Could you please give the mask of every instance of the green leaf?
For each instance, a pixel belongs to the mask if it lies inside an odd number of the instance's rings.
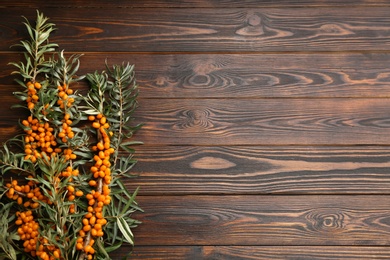
[[[111,246],[105,247],[105,251],[108,253],[112,252],[118,249],[122,246],[122,242],[120,242]]]
[[[137,187],[137,188],[131,197],[129,197],[129,199],[125,206],[122,210],[120,214],[120,215],[124,215],[130,207],[131,206],[132,206],[135,201],[135,198],[139,190],[139,187]]]
[[[117,223],[120,230],[125,239],[125,241],[132,245],[134,244],[133,237],[133,233],[131,231],[130,227],[129,227],[127,222],[121,217],[117,217]]]
[[[103,259],[112,259],[109,256],[107,251],[100,239],[98,239],[97,238],[96,243],[99,249],[99,253],[102,253],[103,254],[105,258]]]

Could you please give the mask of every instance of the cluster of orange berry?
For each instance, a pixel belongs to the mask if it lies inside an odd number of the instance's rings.
[[[35,106],[39,99],[39,95],[38,97],[37,92],[42,87],[40,83],[36,82],[35,83],[29,82],[27,84],[27,91],[28,89],[27,96],[28,96],[26,100],[28,109],[32,110]]]
[[[23,242],[24,251],[30,253],[33,257],[37,256],[43,260],[53,260],[60,259],[60,250],[53,245],[48,245],[48,241],[45,239],[39,239],[39,225],[35,220],[31,210],[39,207],[39,201],[49,204],[53,204],[49,199],[42,194],[40,188],[36,186],[34,182],[30,180],[26,185],[18,185],[18,180],[14,180],[10,183],[6,183],[8,190],[6,194],[7,197],[17,201],[19,205],[23,204],[26,209],[30,208],[29,210],[22,212],[18,211],[15,215],[19,218],[14,223],[20,227],[16,230]],[[30,179],[32,176],[28,176]]]
[[[60,107],[61,109],[65,109],[67,106],[68,108],[72,106],[75,100],[74,99],[74,98],[68,96],[73,94],[73,90],[70,88],[69,88],[67,84],[62,85],[64,86],[58,86],[58,95],[60,99],[59,99],[57,103]]]
[[[67,113],[67,108],[70,108],[74,104],[74,99],[68,96],[73,94],[73,90],[66,84],[63,84],[63,86],[58,86],[58,95],[59,99],[57,103],[64,112],[64,117],[62,120],[62,125],[58,134],[58,138],[59,137],[63,143],[66,143],[75,136],[75,135],[71,126],[73,122],[70,117],[70,113]],[[79,169],[74,169],[70,166],[68,166],[65,171],[61,172],[61,177],[68,178],[69,176],[69,183],[70,183],[67,187],[67,199],[70,201],[74,201],[76,197],[80,197],[83,196],[83,192],[80,190],[76,191],[73,185],[71,185],[74,177],[79,175]],[[73,152],[72,148],[66,148],[62,151],[66,161],[70,160],[74,160],[78,157]],[[69,211],[72,214],[76,212],[76,205],[71,203]]]
[[[101,114],[95,116],[90,116],[88,120],[93,121],[92,125],[98,132],[100,137],[97,145],[91,149],[97,153],[94,157],[94,164],[90,169],[94,179],[90,180],[89,183],[93,190],[85,196],[88,200],[88,211],[83,220],[83,227],[80,231],[76,246],[77,250],[83,250],[87,255],[87,259],[92,259],[92,254],[94,254],[93,244],[95,240],[92,238],[100,237],[104,235],[102,228],[107,222],[103,214],[103,206],[111,203],[110,190],[109,185],[111,181],[110,157],[114,150],[110,144],[110,135],[113,133],[107,133],[109,126],[106,117]]]
[[[47,122],[41,122],[31,114],[27,119],[22,121],[26,135],[24,139],[25,143],[25,160],[29,160],[34,163],[40,158],[44,156],[50,157],[62,153],[66,161],[77,159],[71,148],[60,149],[55,138],[60,138],[63,143],[74,137],[74,133],[71,127],[72,122],[69,115],[65,110],[73,105],[74,99],[69,97],[74,91],[65,85],[62,87],[58,87],[58,93],[59,99],[58,103],[64,112],[64,116],[59,132],[56,137],[54,128]],[[24,242],[24,247],[26,252],[30,252],[31,256],[37,256],[41,259],[60,259],[59,254],[59,249],[54,246],[46,246],[48,243],[41,243],[37,251],[35,250],[37,246],[38,232],[39,225],[33,219],[32,210],[26,212],[18,213],[18,219],[16,224],[21,225],[18,232]],[[6,185],[8,189],[6,196],[11,199],[16,200],[19,205],[23,205],[27,209],[34,209],[39,207],[39,201],[51,205],[53,202],[43,195],[40,189],[35,182],[30,181],[25,185],[19,186],[16,180],[14,180]],[[39,100],[38,92],[42,87],[40,83],[35,83],[27,82],[27,88],[28,92],[27,105],[31,111]],[[62,177],[66,178],[71,177],[68,182],[72,182],[72,176],[78,176],[79,171],[69,166],[58,176],[55,187],[58,187]],[[68,185],[67,190],[67,197],[69,201],[73,201],[77,195],[79,198],[84,193],[80,190],[76,191],[72,185]],[[75,213],[75,203],[70,206],[70,213]],[[30,229],[32,225],[36,233],[30,234]],[[48,107],[46,104],[42,112],[45,112]]]
[[[62,121],[62,126],[59,133],[58,132],[58,136],[63,141],[61,142],[66,143],[68,139],[72,139],[75,135],[72,129],[71,124],[73,123],[71,119],[70,118],[70,114],[66,113],[66,108],[70,108],[73,104],[74,102],[74,98],[68,96],[72,94],[73,94],[73,89],[69,88],[67,84],[62,85],[64,86],[58,86],[58,95],[59,99],[57,103],[64,112],[65,113],[64,117]],[[76,155],[72,154],[70,154],[70,155],[75,158],[69,158],[72,159],[76,159]]]
[[[16,215],[18,217],[15,223],[19,226],[17,231],[19,235],[24,242],[23,244],[25,252],[29,252],[32,256],[36,256],[43,260],[56,260],[61,259],[61,253],[59,249],[54,245],[50,245],[49,241],[45,238],[39,238],[39,224],[35,221],[31,210],[24,212],[17,212]]]
[[[53,204],[47,197],[43,195],[39,187],[36,187],[35,183],[31,180],[25,185],[18,185],[18,180],[12,180],[12,182],[6,184],[8,191],[6,192],[6,196],[11,199],[16,200],[19,205],[23,205],[25,208],[29,208],[34,209],[40,206],[38,201],[46,202],[44,203]],[[32,178],[32,176],[28,176],[28,178]]]
[[[53,133],[54,129],[50,126],[48,122],[40,122],[35,118],[33,116],[29,116],[27,120],[23,120],[22,123],[25,127],[24,131],[26,132],[25,141],[25,160],[31,160],[34,164],[38,158],[42,158],[43,155],[50,156],[62,151],[60,148],[55,148],[57,144],[56,139]]]
[[[50,126],[49,122],[42,122],[30,115],[27,120],[23,120],[22,123],[26,134],[25,139],[25,160],[29,160],[34,163],[35,163],[38,158],[42,158],[43,155],[50,156],[55,154],[61,152],[61,148],[56,148],[57,145],[56,138],[54,135],[54,128]],[[32,110],[35,106],[39,99],[38,91],[42,88],[42,85],[38,82],[33,83],[28,81],[27,85],[28,95],[26,102],[29,109]],[[47,103],[44,109],[47,109],[48,105]]]

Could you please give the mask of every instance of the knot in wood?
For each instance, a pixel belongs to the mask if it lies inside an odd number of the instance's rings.
[[[345,228],[344,219],[344,214],[340,212],[333,212],[332,213],[333,209],[317,209],[312,211],[311,211],[306,215],[306,219],[308,220],[311,225],[311,229],[316,230],[314,231],[329,232],[335,233],[336,232],[340,232]]]
[[[264,27],[263,19],[259,14],[253,13],[249,13],[246,18],[245,25],[237,30],[236,29],[236,34],[243,36],[262,36],[264,33]]]
[[[320,26],[319,31],[321,35],[336,36],[342,36],[354,34],[355,33],[345,28],[341,25],[333,23],[327,23]]]
[[[181,120],[173,127],[176,129],[185,129],[192,128],[197,131],[201,128],[203,129],[207,128],[211,128],[212,126],[211,122],[209,118],[209,111],[205,110],[196,109],[192,110],[187,110],[183,111],[181,117],[180,115]]]
[[[189,111],[188,112],[189,118],[195,126],[196,125],[207,127],[208,123],[208,115],[207,111],[201,110],[191,110]]]
[[[248,24],[252,26],[257,26],[261,24],[261,17],[255,14],[253,14],[249,16],[248,19]]]

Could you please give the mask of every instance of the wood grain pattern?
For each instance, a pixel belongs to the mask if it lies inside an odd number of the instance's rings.
[[[148,144],[173,145],[309,145],[362,145],[373,144],[384,145],[389,144],[390,140],[387,132],[390,127],[389,114],[390,104],[387,99],[280,99],[240,99],[236,100],[228,99],[176,99],[164,100],[154,99],[152,100],[140,100],[140,108],[136,114],[137,122],[142,122],[146,124],[136,137]]]
[[[373,6],[390,6],[389,2],[385,0],[345,0],[341,2],[336,0],[330,0],[326,1],[318,0],[281,0],[276,2],[271,0],[244,0],[246,1],[238,0],[183,0],[179,1],[175,0],[134,0],[130,1],[126,0],[117,0],[114,2],[103,0],[94,0],[92,4],[88,1],[78,0],[53,2],[42,0],[28,1],[24,2],[22,1],[14,2],[10,0],[4,0],[0,2],[0,7],[9,7],[40,8],[43,6],[54,8],[105,8],[109,7],[134,8],[144,7],[153,8],[187,8],[191,7],[204,8],[232,8],[265,7],[321,7],[325,6],[340,7]]]
[[[388,67],[389,54],[385,53],[359,54],[354,53],[320,54],[231,54],[169,54],[157,55],[122,53],[86,53],[81,59],[80,75],[104,69],[104,59],[108,60],[109,64],[119,64],[125,61],[135,64],[137,80],[139,85],[141,98],[236,98],[303,97],[307,98],[320,97],[390,97],[390,73]],[[0,65],[4,68],[0,72],[0,84],[13,85],[14,75],[10,75],[14,67],[5,65],[12,61],[22,60],[20,54],[4,53],[0,55]],[[0,89],[3,96],[11,95],[13,89],[5,89]]]
[[[49,14],[53,22],[61,26],[52,39],[68,51],[130,52],[225,52],[314,51],[388,51],[390,39],[390,7],[330,8],[314,8],[309,10],[298,8],[284,8],[266,9],[244,8],[221,9],[216,13],[214,9],[204,8],[171,8],[159,9],[159,15],[155,15],[155,10],[150,8],[139,8],[135,13],[126,8],[105,8],[104,13],[100,9],[90,8],[87,16],[84,9],[46,8],[42,6],[41,11]],[[20,20],[14,18],[23,15],[31,19],[35,16],[35,8],[20,8],[2,14],[0,41],[0,51],[9,51],[9,46],[27,35]]]
[[[21,59],[18,48],[8,48],[27,36],[20,15],[33,19],[37,8],[47,14],[58,27],[51,39],[68,53],[83,52],[80,74],[103,69],[106,57],[110,64],[128,61],[136,65],[136,74],[140,89],[140,106],[135,115],[136,121],[146,125],[133,137],[146,145],[136,147],[135,158],[139,160],[132,172],[140,176],[125,182],[129,189],[141,188],[137,200],[145,212],[135,214],[134,218],[144,223],[134,230],[136,241],[132,259],[340,259],[390,259],[390,155],[390,74],[388,66],[390,58],[390,2],[386,0],[315,0],[249,1],[231,0],[152,0],[84,1],[78,0],[54,2],[39,0],[3,1],[0,6],[3,11],[0,29],[0,143],[18,133],[18,119],[28,116],[25,110],[9,110],[16,100],[11,93],[17,89],[10,72],[14,69],[6,63]],[[131,252],[132,247],[125,246],[113,254],[113,259],[119,259]],[[87,87],[82,81],[75,87],[83,93]]]
[[[163,197],[155,196],[140,196],[137,200],[146,213],[137,214],[136,218],[141,220],[143,224],[134,230],[137,245],[238,245],[288,246],[353,245],[359,246],[370,245],[390,245],[390,223],[389,219],[390,211],[390,196],[384,196],[167,196]]]
[[[276,260],[294,259],[323,260],[350,259],[354,260],[381,259],[390,259],[390,251],[389,247],[355,247],[333,246],[313,246],[309,247],[305,246],[190,246],[136,246],[131,256],[131,259],[171,259],[169,260],[198,259],[213,260],[217,259],[238,260],[248,259],[263,260],[275,259]]]
[[[135,114],[135,123],[146,123],[140,132],[135,137],[147,144],[170,145],[301,145],[390,145],[390,139],[387,132],[390,127],[389,115],[390,105],[387,99],[288,99],[240,99],[236,100],[222,99],[144,99],[139,101],[140,107]],[[9,136],[9,129],[16,129],[14,124],[20,118],[20,114],[8,114],[5,121],[0,121],[0,136]],[[11,100],[5,99],[1,106],[7,108],[12,105]]]
[[[390,194],[390,176],[387,170],[390,166],[390,147],[384,147],[276,147],[248,147],[242,146],[212,147],[174,146],[166,147],[145,145],[136,147],[135,157],[139,163],[133,168],[133,173],[139,176],[126,182],[131,191],[140,186],[142,195],[155,195],[164,194],[168,195],[211,194],[333,194]]]

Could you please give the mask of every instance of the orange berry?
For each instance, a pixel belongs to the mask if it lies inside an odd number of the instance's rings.
[[[93,216],[89,219],[89,223],[92,225],[95,225],[96,219],[96,218],[97,217]]]
[[[80,236],[83,237],[86,235],[84,231],[82,230],[80,230],[79,233]]]
[[[53,256],[56,258],[60,258],[60,254],[57,250],[53,252]]]
[[[91,231],[91,226],[90,225],[86,225],[83,227],[83,231],[88,232],[90,229]]]
[[[85,245],[84,251],[87,253],[89,253],[91,248],[90,244],[89,246],[88,244],[86,247]]]
[[[29,104],[28,102],[28,109],[32,110],[35,106],[35,104],[30,102]]]
[[[91,231],[91,235],[95,237],[97,236],[97,230],[93,228]]]
[[[111,165],[111,164],[107,158],[103,160],[102,164],[108,167],[112,166]]]
[[[78,250],[82,250],[83,248],[83,244],[78,242],[76,245],[76,249]]]
[[[104,218],[103,217],[103,214],[101,212],[101,208],[97,208],[95,209],[96,213],[95,216],[100,219]]]
[[[100,128],[100,124],[97,122],[93,122],[92,127],[98,129]]]
[[[48,256],[46,252],[42,252],[40,255],[40,259],[41,258],[44,260],[45,260],[49,257]]]
[[[97,230],[101,230],[102,229],[102,225],[100,224],[95,224],[94,228]]]
[[[24,192],[26,193],[30,192],[30,186],[29,185],[25,185],[24,188]]]
[[[68,191],[71,193],[73,193],[75,189],[74,190],[74,186],[68,185],[70,186],[67,186]]]
[[[58,94],[59,97],[64,98],[64,97],[66,94],[62,89]]]
[[[89,225],[89,220],[86,218],[85,217],[82,221],[82,222],[84,226]]]
[[[40,89],[42,87],[40,83],[39,82],[35,82],[34,85],[34,86],[36,89]]]
[[[98,142],[100,143],[97,143],[97,148],[100,150],[104,150],[105,147],[104,146],[102,142]]]

